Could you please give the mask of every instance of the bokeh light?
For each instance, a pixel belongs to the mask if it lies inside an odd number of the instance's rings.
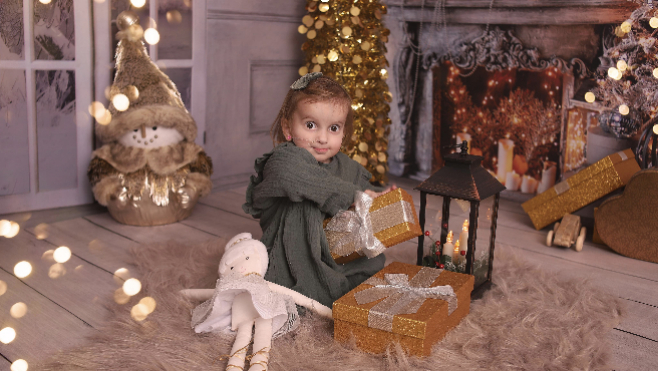
[[[627,33],[631,31],[632,24],[627,21],[625,21],[621,24],[620,29],[625,33]]]
[[[44,223],[41,223],[36,226],[34,230],[36,238],[40,240],[46,239],[49,235],[49,228],[48,224]]]
[[[12,317],[17,319],[22,317],[26,314],[27,310],[27,306],[26,304],[22,302],[18,302],[13,305],[10,309],[10,314]]]
[[[118,285],[123,285],[125,281],[127,281],[130,277],[130,273],[128,269],[126,268],[120,268],[115,271],[113,278]]]
[[[158,43],[160,39],[160,35],[158,31],[153,28],[149,28],[144,31],[144,38],[146,42],[152,45],[154,45]]]
[[[89,108],[89,112],[92,117],[96,118],[100,117],[104,115],[106,109],[103,104],[103,103],[96,101],[95,101],[90,104]]]
[[[655,124],[653,127],[653,133],[656,135],[658,135],[658,124]],[[1,285],[0,287],[0,296],[2,291],[1,289]],[[1,281],[0,281],[1,284],[3,282]]]
[[[96,117],[97,122],[102,125],[107,125],[110,123],[112,119],[112,115],[109,110],[105,110],[104,114],[101,116],[100,117]]]
[[[131,297],[127,295],[123,290],[123,288],[118,288],[114,293],[113,297],[114,297],[115,302],[119,304],[125,304],[129,302]]]
[[[11,364],[10,369],[12,371],[27,371],[28,369],[28,362],[22,359],[19,359],[17,360]]]
[[[16,236],[19,233],[20,229],[20,225],[17,223],[13,221],[10,221],[9,228],[9,229],[5,234],[4,232],[4,237],[8,238],[12,238]]]
[[[5,236],[10,231],[11,227],[11,222],[5,219],[1,219],[3,220],[0,220],[0,236]]]
[[[587,92],[584,97],[587,103],[593,103],[595,100],[595,94],[591,92]]]
[[[146,3],[146,0],[130,0],[131,3],[134,7],[139,8],[143,7]]]
[[[618,70],[623,72],[624,71],[626,70],[628,66],[625,60],[619,60],[616,65]]]
[[[0,342],[7,344],[11,342],[15,339],[16,335],[16,333],[14,329],[10,327],[6,327],[1,330],[0,331]]]
[[[338,53],[334,50],[330,50],[328,53],[328,59],[333,62],[338,60]]]
[[[22,262],[17,263],[14,268],[14,274],[19,278],[24,278],[28,276],[32,271],[32,267],[30,263],[26,261],[20,261]]]
[[[142,304],[146,306],[148,310],[148,314],[152,313],[155,310],[156,306],[156,302],[154,298],[148,296],[143,298],[139,301],[139,304]]]
[[[129,108],[130,102],[128,98],[125,94],[116,94],[112,99],[112,103],[117,110],[120,111],[125,111]]]
[[[39,0],[40,3],[45,4],[49,4],[52,0]]]
[[[64,246],[60,246],[54,251],[53,256],[54,260],[59,263],[64,263],[68,261],[71,257],[71,251],[68,247]]]
[[[627,115],[629,112],[629,107],[625,104],[623,104],[619,106],[619,112],[623,115]]]
[[[63,276],[67,273],[67,271],[64,265],[59,263],[57,263],[52,265],[49,269],[48,276],[52,279],[56,279]]]
[[[652,17],[649,22],[650,26],[653,28],[658,28],[658,18],[654,17]]]
[[[137,279],[133,278],[129,278],[131,279],[126,280],[123,285],[122,287],[124,292],[129,296],[133,296],[140,292],[141,288],[141,282]]]
[[[54,250],[50,249],[48,250],[46,250],[42,255],[42,260],[48,261],[49,262],[55,262],[54,257],[53,259]]]
[[[166,17],[167,21],[171,24],[178,24],[182,22],[182,17],[181,13],[177,10],[171,10],[166,13]]]
[[[622,74],[620,72],[617,68],[613,67],[610,67],[608,70],[608,76],[614,79],[618,79],[618,76]]]
[[[139,303],[132,307],[131,312],[131,316],[134,320],[139,321],[143,321],[147,317],[149,313],[148,311],[148,307],[143,304]]]
[[[0,280],[0,296],[7,292],[7,285],[5,281]]]
[[[654,68],[653,71],[653,76],[656,78],[658,78],[658,68]]]

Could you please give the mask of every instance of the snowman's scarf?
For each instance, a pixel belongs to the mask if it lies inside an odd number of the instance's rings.
[[[106,161],[121,173],[132,173],[142,168],[146,165],[155,173],[161,175],[168,175],[185,166],[197,160],[198,154],[203,151],[203,148],[195,143],[183,141],[179,143],[167,146],[152,149],[148,149],[133,147],[128,147],[116,142],[105,145],[92,153],[92,158],[97,157]]]

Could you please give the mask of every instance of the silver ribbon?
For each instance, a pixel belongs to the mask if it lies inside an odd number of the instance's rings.
[[[373,227],[369,211],[374,199],[363,192],[357,190],[355,198],[355,210],[339,211],[331,220],[325,228],[326,231],[344,234],[332,247],[331,251],[335,254],[342,256],[346,256],[356,251],[360,251],[369,258],[375,257],[382,253],[386,248],[374,235]]]
[[[391,332],[392,330],[394,316],[400,314],[415,314],[427,298],[434,298],[448,301],[450,315],[457,307],[457,299],[452,287],[448,285],[442,286],[430,287],[443,270],[424,267],[410,280],[407,274],[386,274],[384,279],[372,277],[363,283],[374,287],[355,293],[355,299],[359,305],[372,302],[384,298],[385,299],[370,309],[368,320],[368,327]]]

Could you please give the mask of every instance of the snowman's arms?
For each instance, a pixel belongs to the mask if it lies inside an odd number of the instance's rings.
[[[211,158],[205,154],[206,153],[202,151],[198,153],[196,160],[188,164],[191,173],[200,173],[209,177],[213,171],[213,167]]]
[[[100,181],[109,176],[115,175],[119,173],[117,169],[113,167],[110,163],[98,157],[93,157],[89,165],[87,173],[90,183],[92,187],[96,186]]]
[[[290,289],[271,282],[267,282],[271,290],[278,293],[287,295],[291,297],[296,304],[316,312],[321,315],[328,318],[332,318],[332,310],[328,307],[320,303],[297,292]]]
[[[182,296],[190,300],[194,300],[203,301],[210,299],[213,295],[215,290],[213,289],[184,289],[179,291]]]

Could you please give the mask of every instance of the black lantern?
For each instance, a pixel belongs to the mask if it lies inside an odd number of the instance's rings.
[[[476,239],[480,202],[491,196],[494,196],[491,218],[491,231],[488,262],[486,278],[483,282],[477,282],[472,294],[473,297],[478,297],[491,286],[491,282],[494,254],[498,210],[500,193],[505,187],[481,165],[482,157],[467,154],[466,142],[463,142],[460,153],[450,154],[444,157],[445,165],[414,189],[421,191],[420,214],[419,222],[422,230],[425,231],[425,223],[426,201],[427,194],[442,196],[443,200],[440,243],[443,247],[446,242],[450,212],[450,203],[452,198],[470,201],[469,225],[465,273],[473,275],[474,269],[476,246]],[[417,264],[422,266],[423,253],[424,233],[419,238]]]
[[[658,168],[658,117],[649,121],[645,126],[645,128],[641,135],[640,140],[636,148],[636,159],[642,169],[653,168]]]

